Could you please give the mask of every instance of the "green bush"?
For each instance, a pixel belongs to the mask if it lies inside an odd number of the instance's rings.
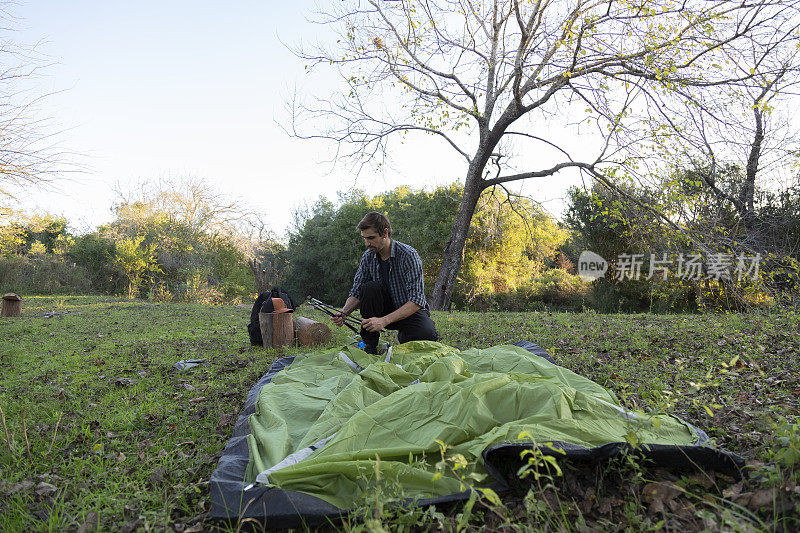
[[[122,285],[118,275],[112,264],[116,249],[114,241],[97,233],[91,233],[76,237],[66,256],[77,265],[85,269],[91,287],[98,292],[107,293],[116,293],[121,291]]]
[[[590,286],[578,276],[559,268],[544,271],[531,279],[530,288],[531,297],[548,305],[563,308],[580,309],[583,305]]]
[[[647,281],[624,280],[622,281],[610,280],[602,278],[592,282],[590,290],[587,295],[588,307],[604,313],[636,313],[648,311],[650,306],[649,287]]]
[[[85,268],[68,261],[62,256],[50,254],[39,255],[0,257],[0,289],[1,293],[12,292],[23,294],[60,294],[87,293],[92,291],[89,274]]]
[[[576,275],[570,274],[562,269],[551,269],[535,275],[520,288],[502,292],[485,292],[475,295],[468,300],[463,294],[454,294],[453,303],[456,308],[465,309],[473,311],[510,311],[514,312],[543,311],[552,309],[578,311],[585,307],[589,285]]]

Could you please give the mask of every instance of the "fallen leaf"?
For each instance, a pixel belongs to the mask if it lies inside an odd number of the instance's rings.
[[[78,528],[77,533],[88,533],[97,529],[99,520],[98,512],[91,511],[86,514],[83,524]]]
[[[652,515],[663,513],[665,508],[664,507],[664,500],[655,500],[650,503],[647,512]]]
[[[220,421],[218,425],[219,428],[223,428],[228,426],[233,423],[236,418],[236,413],[223,413],[220,418]]]
[[[197,458],[197,461],[204,464],[212,464],[216,462],[216,460],[213,456],[204,453]]]
[[[733,497],[733,501],[738,504],[743,506],[747,506],[754,492],[744,492]]]
[[[612,504],[610,498],[604,498],[598,501],[598,512],[603,515],[611,514]]]
[[[48,483],[44,482],[39,482],[41,483],[37,484],[34,490],[40,496],[47,496],[57,491],[56,487]]]
[[[204,396],[198,396],[198,397],[190,399],[189,401],[193,403],[198,403],[202,402],[206,400],[206,397]]]
[[[713,476],[713,472],[708,473],[704,472],[692,475],[687,478],[690,482],[695,483],[702,486],[706,489],[709,489],[714,486],[715,482]]]
[[[677,499],[674,499],[670,501],[669,500],[668,505],[669,509],[674,513],[677,513],[682,510],[685,506]]]
[[[762,507],[772,507],[774,504],[776,495],[774,489],[763,489],[753,493],[747,505],[751,510],[757,510]]]
[[[593,506],[593,501],[589,500],[580,500],[577,504],[579,510],[583,515],[587,515],[590,513]]]
[[[683,489],[672,482],[668,481],[661,481],[663,482],[648,483],[642,490],[642,496],[645,502],[652,503],[658,501],[665,503],[673,499],[684,492]]]
[[[663,482],[649,483],[642,490],[642,497],[644,501],[650,503],[648,510],[648,514],[656,514],[663,513],[665,509],[665,504],[669,503],[684,491],[684,490],[673,483],[668,481]]]
[[[127,522],[121,526],[120,531],[122,533],[131,533],[138,529],[139,525],[143,518],[137,518],[133,520],[128,522]]]
[[[166,470],[164,466],[157,466],[153,471],[150,476],[151,483],[155,484],[159,483],[163,481]]]
[[[18,483],[15,483],[6,488],[5,491],[9,494],[11,494],[22,491],[27,491],[34,487],[34,483],[28,480],[24,480]]]
[[[741,481],[725,489],[724,489],[722,494],[724,498],[729,499],[735,498],[737,496],[741,493],[743,485],[743,481]]]

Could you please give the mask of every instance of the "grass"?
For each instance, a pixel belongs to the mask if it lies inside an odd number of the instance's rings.
[[[249,308],[187,304],[155,304],[146,301],[87,296],[55,297],[25,297],[23,317],[0,320],[0,520],[2,531],[108,531],[157,530],[200,531],[213,525],[208,519],[208,480],[250,387],[278,356],[297,352],[297,348],[278,351],[251,347],[246,334]],[[481,347],[522,339],[538,342],[562,364],[614,391],[630,409],[669,411],[706,430],[722,446],[746,457],[755,476],[744,484],[719,476],[677,476],[667,472],[648,472],[622,458],[620,463],[591,473],[565,470],[563,475],[502,495],[502,503],[482,496],[470,505],[396,513],[381,508],[380,516],[350,524],[349,529],[505,529],[517,531],[545,529],[596,530],[699,529],[752,531],[800,529],[800,475],[800,432],[795,425],[800,406],[800,317],[794,313],[711,315],[616,315],[549,313],[453,313],[434,314],[443,342],[460,348]],[[175,361],[205,357],[205,364],[180,373],[173,368]],[[679,495],[662,494],[656,481],[678,487]],[[348,329],[337,330],[334,343],[346,343]],[[301,309],[303,315],[323,319],[312,311]]]

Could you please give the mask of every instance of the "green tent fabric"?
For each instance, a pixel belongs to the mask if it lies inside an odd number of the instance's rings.
[[[370,355],[352,346],[301,355],[260,390],[249,422],[251,431],[247,438],[250,457],[244,480],[313,495],[343,510],[361,505],[378,480],[401,488],[402,498],[436,498],[465,490],[461,477],[478,486],[489,482],[481,453],[491,445],[526,441],[567,443],[588,448],[634,440],[639,443],[685,446],[698,444],[704,435],[687,423],[671,415],[643,415],[624,410],[613,393],[583,377],[516,346],[507,345],[461,351],[436,342],[418,341],[395,346],[387,356]],[[447,445],[445,456],[462,455],[468,465],[457,476],[446,468],[437,475],[436,464],[442,459],[440,442]]]

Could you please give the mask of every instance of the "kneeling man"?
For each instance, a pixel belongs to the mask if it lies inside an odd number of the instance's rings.
[[[438,340],[438,334],[431,318],[424,292],[423,268],[420,256],[413,247],[391,239],[391,226],[387,217],[381,213],[371,212],[366,214],[357,227],[364,241],[366,248],[355,276],[353,286],[342,310],[331,318],[338,327],[343,324],[345,316],[360,307],[362,319],[361,337],[366,345],[365,352],[375,354],[381,329],[398,330],[398,339],[400,343],[416,340]]]

